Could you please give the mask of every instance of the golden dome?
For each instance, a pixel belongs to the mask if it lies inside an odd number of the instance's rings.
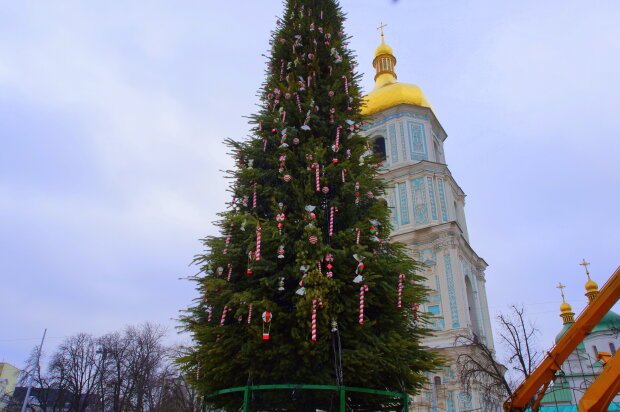
[[[376,71],[375,80],[375,87],[368,95],[364,96],[364,103],[361,111],[363,115],[371,115],[401,104],[407,104],[431,108],[430,104],[426,97],[419,87],[413,84],[399,83],[394,68],[396,64],[396,59],[390,46],[385,43],[382,33],[381,44],[376,48],[373,63]]]
[[[589,278],[585,285],[585,288],[587,292],[599,291],[598,290],[598,286],[596,282]]]
[[[379,55],[386,54],[393,55],[393,50],[390,46],[386,44],[382,36],[381,44],[375,49],[374,58],[378,57]]]
[[[566,302],[563,302],[560,306],[561,313],[568,313],[572,312],[572,308],[571,305]]]
[[[370,115],[382,111],[400,104],[408,104],[430,108],[431,106],[426,97],[419,87],[412,84],[394,82],[375,89],[364,97],[364,105],[362,108],[362,115]]]

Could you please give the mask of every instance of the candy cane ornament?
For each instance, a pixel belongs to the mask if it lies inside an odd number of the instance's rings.
[[[362,285],[360,288],[360,293],[359,314],[359,324],[362,325],[364,324],[364,316],[365,298],[365,294],[369,289],[370,288],[366,285]]]
[[[228,264],[228,268],[227,281],[229,282],[231,281],[232,269],[232,264]]]
[[[256,262],[260,261],[261,257],[261,226],[257,224],[256,235],[256,243],[255,260]]]
[[[257,191],[256,189],[257,185],[255,182],[253,188],[254,188],[253,193],[252,204],[253,208],[256,208],[257,206]]]
[[[331,206],[330,209],[329,229],[329,237],[331,237],[333,236],[334,226],[334,215],[336,210],[335,206]]]
[[[225,323],[226,317],[228,313],[228,306],[224,306],[220,323],[220,326],[223,326]]]
[[[316,342],[317,338],[317,306],[321,306],[322,308],[322,300],[320,299],[313,299],[312,304],[311,330],[311,340]]]
[[[232,231],[234,226],[234,223],[231,222],[230,228],[225,241],[225,247],[223,253],[223,254],[227,254],[229,245],[231,240]],[[233,202],[234,204],[234,199]]]
[[[339,151],[339,147],[340,137],[342,127],[340,126],[338,126],[336,132],[335,143],[334,148],[334,152],[338,152]]]
[[[405,278],[405,274],[404,273],[400,273],[402,274],[399,274],[398,288],[398,299],[397,306],[398,308],[402,308],[402,300],[403,286]]]
[[[342,183],[346,183],[345,182],[346,169],[344,167],[341,171],[341,177]]]
[[[344,81],[345,92],[347,96],[349,95],[348,80],[348,78],[347,77],[343,75],[342,77]]]
[[[253,305],[251,304],[249,304],[248,307],[248,314],[247,323],[250,324],[251,324],[252,314]]]
[[[315,170],[315,188],[316,192],[320,192],[321,191],[320,182],[320,167],[319,163],[315,163],[314,162],[313,167]]]
[[[358,205],[359,205],[360,201],[360,186],[359,182],[356,182],[355,185],[355,194],[354,192],[355,200],[355,204]]]
[[[359,245],[360,243],[361,230],[358,228],[356,228],[356,244]]]
[[[211,306],[208,310],[208,316],[207,321],[209,324],[212,320],[213,309]]]

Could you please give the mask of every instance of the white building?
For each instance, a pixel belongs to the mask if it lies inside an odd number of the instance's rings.
[[[398,82],[395,70],[396,60],[391,47],[385,43],[382,35],[381,45],[376,49],[373,64],[376,71],[374,88],[366,97],[366,105],[362,112],[370,117],[364,133],[371,138],[375,152],[381,152],[385,159],[382,176],[390,185],[386,198],[392,210],[393,240],[407,244],[414,259],[425,264],[426,286],[433,291],[423,309],[433,315],[434,335],[424,343],[453,360],[460,348],[454,348],[456,336],[464,334],[473,334],[492,349],[494,347],[485,286],[485,270],[488,264],[471,248],[464,210],[465,194],[452,175],[446,163],[444,145],[447,135],[434,113],[430,104],[418,86]],[[488,398],[484,393],[466,393],[461,389],[454,365],[450,365],[443,370],[429,375],[429,389],[414,400],[414,410],[433,411],[500,410],[501,400]]]
[[[577,406],[585,391],[602,371],[603,364],[599,358],[599,354],[606,353],[613,356],[620,347],[620,316],[613,311],[609,311],[569,356],[561,366],[561,370],[553,383],[547,390],[541,402],[541,411],[568,412],[577,411]],[[574,315],[571,305],[566,302],[562,293],[563,302],[560,306],[561,316],[563,323],[563,327],[556,337],[556,343],[575,322]],[[598,293],[598,285],[591,279],[586,269],[588,280],[585,285],[586,295],[590,303]],[[620,411],[620,393],[614,399],[608,410],[613,411]],[[558,285],[562,290],[564,285]]]

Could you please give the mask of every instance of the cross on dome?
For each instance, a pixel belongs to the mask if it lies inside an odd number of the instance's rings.
[[[559,281],[558,286],[556,286],[560,291],[563,301],[563,302],[567,302],[565,300],[565,296],[563,290],[563,289],[567,287],[560,282]]]
[[[584,267],[587,277],[590,278],[590,273],[589,275],[588,267],[590,264],[588,261],[587,263],[585,259],[582,259],[582,262],[578,264]]]

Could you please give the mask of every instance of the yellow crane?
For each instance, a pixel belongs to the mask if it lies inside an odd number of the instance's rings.
[[[531,402],[532,411],[536,412],[547,388],[564,362],[568,357],[620,298],[620,267],[618,267],[609,279],[579,316],[574,323],[560,339],[529,377],[524,380],[504,404],[504,411],[509,412],[524,412]],[[578,405],[579,412],[596,412],[606,410],[609,404],[620,389],[620,356],[619,351],[613,356],[605,354],[602,359],[605,363],[603,370],[585,392]]]

